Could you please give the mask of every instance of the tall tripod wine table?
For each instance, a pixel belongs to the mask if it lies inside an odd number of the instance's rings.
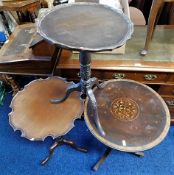
[[[96,52],[110,50],[117,48],[123,45],[130,38],[133,31],[133,27],[132,23],[126,15],[124,15],[122,11],[104,5],[93,3],[75,3],[73,4],[66,4],[55,7],[41,18],[39,19],[38,26],[38,31],[43,38],[48,41],[56,45],[57,47],[69,49],[75,51],[79,51],[80,73],[80,80],[77,84],[73,84],[67,88],[66,95],[61,99],[51,99],[51,103],[60,103],[67,99],[70,94],[74,91],[79,91],[81,94],[81,98],[85,98],[87,95],[92,105],[92,109],[94,116],[95,124],[99,131],[101,135],[106,135],[103,129],[98,116],[96,99],[93,93],[92,87],[96,85],[98,88],[102,88],[99,84],[98,79],[94,77],[91,79],[91,70],[90,66],[91,60],[91,53]]]

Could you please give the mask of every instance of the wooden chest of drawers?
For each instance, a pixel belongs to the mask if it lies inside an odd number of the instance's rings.
[[[98,53],[92,54],[92,75],[98,78],[102,81],[112,79],[131,79],[148,85],[158,92],[165,101],[169,108],[171,115],[171,120],[174,125],[174,36],[174,27],[172,26],[169,27],[159,26],[156,30],[159,30],[155,34],[149,53],[146,57],[140,57],[139,52],[144,45],[144,41],[146,32],[145,27],[136,27],[134,34],[131,40],[127,42],[126,47],[126,52],[124,55],[104,54]],[[67,78],[69,80],[79,80],[79,65],[78,54],[74,53],[71,57],[72,58],[62,59],[60,63],[57,68],[57,73],[63,77]]]

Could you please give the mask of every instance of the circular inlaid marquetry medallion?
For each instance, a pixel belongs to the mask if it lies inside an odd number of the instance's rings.
[[[137,118],[139,109],[138,108],[138,104],[133,100],[129,98],[117,98],[112,102],[111,109],[111,110],[113,117],[122,121],[132,121],[136,119]]]

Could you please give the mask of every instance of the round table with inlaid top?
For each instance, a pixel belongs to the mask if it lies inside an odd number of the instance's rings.
[[[93,168],[96,170],[98,169],[102,162],[107,156],[112,149],[114,149],[127,152],[136,153],[136,155],[143,155],[143,151],[150,149],[157,145],[164,139],[168,132],[170,125],[170,114],[167,106],[163,99],[152,89],[146,85],[132,80],[111,80],[104,82],[101,86],[104,88],[100,89],[95,88],[94,93],[98,106],[98,116],[101,124],[106,134],[105,136],[102,136],[95,125],[94,116],[92,109],[92,105],[88,98],[85,104],[85,120],[88,127],[92,134],[100,141],[109,147],[104,156]]]

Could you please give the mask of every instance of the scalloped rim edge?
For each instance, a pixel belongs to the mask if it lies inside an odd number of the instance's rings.
[[[31,82],[24,86],[24,88],[15,95],[12,100],[9,107],[13,110],[8,114],[9,119],[9,123],[12,128],[13,128],[14,132],[18,130],[19,131],[21,132],[21,137],[23,137],[31,141],[43,141],[48,137],[50,136],[51,137],[54,139],[61,136],[66,135],[69,131],[75,127],[75,124],[74,123],[76,119],[81,118],[82,115],[84,110],[84,100],[83,100],[79,97],[82,107],[82,110],[73,118],[72,122],[68,128],[68,129],[64,130],[66,131],[62,133],[64,134],[58,135],[60,134],[49,134],[44,137],[40,138],[32,138],[28,136],[27,135],[23,129],[19,127],[17,127],[12,123],[12,119],[10,119],[14,116],[12,115],[14,111],[13,106],[14,101],[19,94],[26,90],[26,88],[32,84],[33,83],[37,81],[44,81],[52,79],[58,79],[64,81],[64,83],[68,84],[72,84],[74,83],[73,81],[69,82],[67,82],[65,78],[60,77],[56,76],[52,77],[49,77],[45,79],[41,78],[31,81]]]
[[[116,9],[107,5],[95,3],[79,2],[78,3],[62,4],[58,6],[56,6],[49,11],[44,14],[38,21],[37,26],[37,33],[38,33],[46,40],[51,43],[66,49],[76,50],[78,51],[82,51],[84,50],[92,52],[103,51],[112,50],[117,48],[125,44],[127,40],[129,40],[131,37],[134,31],[134,25],[132,21],[130,20],[128,16],[124,14],[122,10],[118,9]],[[116,44],[111,46],[103,47],[95,49],[90,48],[86,47],[77,47],[79,48],[72,46],[68,46],[63,43],[59,42],[56,41],[48,36],[44,33],[42,31],[40,27],[41,25],[42,20],[50,13],[58,9],[69,7],[75,5],[92,5],[90,4],[94,5],[98,5],[103,6],[106,8],[116,12],[120,15],[122,15],[125,20],[126,21],[127,21],[129,25],[128,26],[128,31],[123,39],[121,40]]]

